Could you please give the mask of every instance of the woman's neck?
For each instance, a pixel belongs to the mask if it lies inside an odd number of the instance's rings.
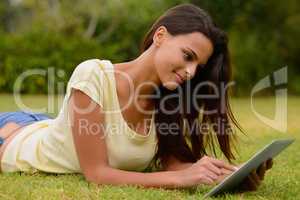
[[[141,101],[149,101],[149,98],[141,96],[146,95],[150,95],[154,93],[156,87],[158,87],[161,83],[156,71],[153,60],[154,60],[154,51],[151,47],[140,55],[140,56],[133,60],[128,62],[113,64],[115,65],[116,77],[121,94],[125,88],[127,90],[126,94],[133,95],[139,99],[144,99]]]

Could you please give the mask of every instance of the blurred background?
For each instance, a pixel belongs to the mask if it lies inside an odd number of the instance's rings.
[[[56,77],[56,82],[62,82],[66,84],[74,68],[83,60],[92,58],[109,59],[114,63],[123,62],[139,56],[139,47],[143,37],[156,19],[167,9],[181,3],[192,3],[205,9],[211,14],[218,25],[228,33],[230,41],[230,47],[234,69],[234,79],[236,83],[233,88],[234,96],[249,96],[252,87],[262,78],[283,67],[288,66],[288,93],[294,95],[300,94],[300,42],[299,38],[300,32],[300,6],[298,0],[253,0],[249,1],[237,0],[147,0],[140,1],[134,0],[7,0],[0,0],[0,93],[11,93],[17,76],[27,69],[46,69],[50,67],[62,70],[66,73]],[[48,77],[36,75],[28,78],[22,85],[22,94],[47,94]],[[263,92],[263,95],[271,95],[273,90]]]

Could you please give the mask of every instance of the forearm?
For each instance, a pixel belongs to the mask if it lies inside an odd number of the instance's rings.
[[[194,163],[188,162],[185,163],[181,162],[177,162],[179,163],[174,163],[165,168],[165,171],[173,171],[182,170],[187,168],[189,167]]]
[[[135,185],[144,187],[167,188],[178,188],[179,184],[178,185],[177,172],[172,171],[152,172],[148,173],[138,172],[135,172],[122,170],[111,168],[106,168],[104,169],[100,169],[99,173],[88,180],[89,181],[98,184],[122,185]]]

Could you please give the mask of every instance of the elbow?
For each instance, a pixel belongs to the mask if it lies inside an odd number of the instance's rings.
[[[93,170],[88,170],[83,173],[86,181],[92,183],[99,184],[103,184],[105,179],[105,174],[106,174],[108,173],[104,171],[107,169],[102,168],[101,169]]]
[[[102,184],[101,183],[101,179],[99,179],[96,175],[92,174],[84,174],[85,180],[90,183]]]
[[[92,183],[101,184],[101,180],[96,173],[90,172],[84,172],[83,174],[85,178],[86,181]]]

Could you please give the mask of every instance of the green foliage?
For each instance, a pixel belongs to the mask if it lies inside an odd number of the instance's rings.
[[[300,34],[300,7],[297,0],[287,0],[283,2],[278,0],[268,0],[264,1],[220,0],[211,1],[207,0],[198,1],[194,0],[168,0],[164,1],[154,0],[139,1],[135,0],[117,1],[94,0],[82,1],[78,0],[50,1],[42,1],[24,0],[17,4],[9,4],[9,0],[0,1],[0,92],[12,92],[16,78],[24,71],[30,69],[46,69],[50,67],[64,70],[66,73],[64,77],[59,78],[66,83],[75,66],[84,60],[92,58],[109,59],[115,62],[123,62],[139,56],[139,47],[143,37],[153,23],[166,9],[184,2],[190,2],[200,6],[209,12],[217,23],[229,33],[230,47],[234,69],[235,88],[235,94],[242,95],[249,94],[249,91],[257,81],[281,67],[288,66],[289,77],[288,81],[289,93],[300,94],[300,69],[296,66],[300,65],[299,54],[300,40],[296,39]],[[47,76],[32,76],[26,80],[22,86],[22,93],[47,93]]]
[[[295,0],[280,1],[268,0],[263,1],[257,0],[250,1],[230,0],[228,1],[219,0],[215,1],[195,1],[196,4],[201,6],[208,10],[213,16],[216,22],[226,29],[229,35],[230,47],[232,54],[232,59],[234,67],[234,77],[236,82],[235,89],[237,94],[249,94],[250,89],[262,78],[283,67],[288,66],[288,87],[290,93],[300,94],[300,70],[297,66],[300,64],[299,53],[300,40],[296,39],[300,34],[300,8],[299,1]]]
[[[40,69],[45,71],[46,75],[37,75],[29,76],[23,83],[22,88],[22,92],[27,93],[47,93],[47,71],[48,67],[53,67],[64,70],[66,73],[65,79],[60,81],[67,81],[74,67],[84,59],[100,57],[103,48],[92,40],[87,40],[83,38],[69,37],[60,34],[38,31],[34,32],[30,32],[20,35],[6,35],[1,37],[0,48],[1,67],[0,86],[0,91],[13,91],[13,88],[15,81],[20,74],[29,69]]]

